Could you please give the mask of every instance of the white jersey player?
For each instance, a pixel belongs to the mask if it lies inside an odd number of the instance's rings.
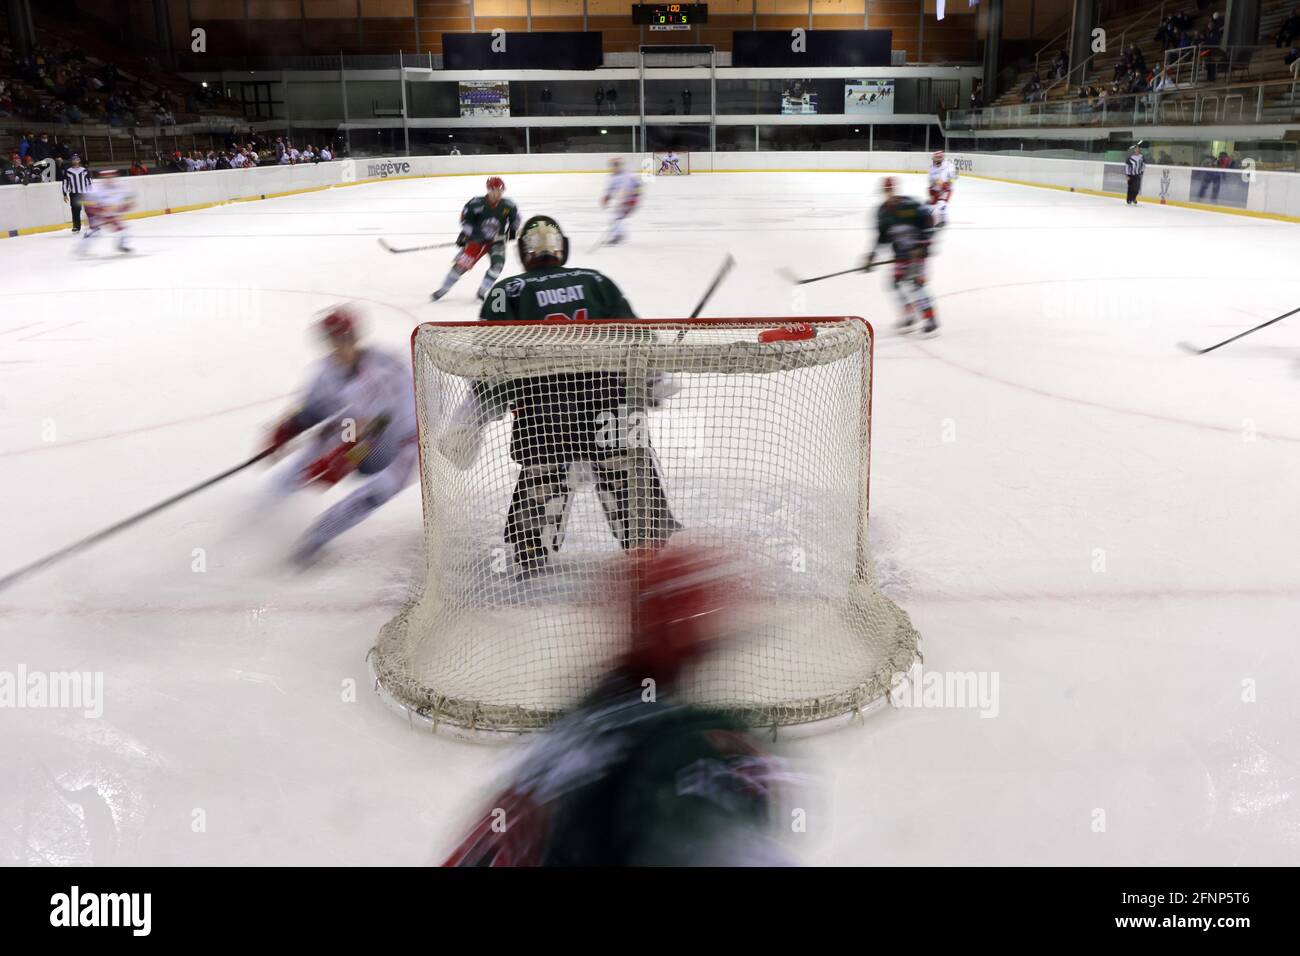
[[[625,221],[637,207],[641,197],[642,185],[640,176],[627,171],[621,159],[615,158],[610,161],[611,174],[601,201],[602,207],[612,209],[613,219],[608,232],[608,244],[616,244],[622,242],[625,237]]]
[[[409,360],[359,344],[357,317],[349,306],[339,306],[330,311],[318,325],[330,348],[330,355],[319,364],[300,409],[282,419],[271,434],[270,447],[278,449],[312,426],[328,422],[273,482],[273,492],[280,497],[311,485],[333,486],[353,471],[366,478],[363,484],[324,513],[307,532],[294,551],[294,560],[301,565],[309,564],[326,543],[361,521],[412,482],[419,455],[412,374]]]
[[[136,196],[134,188],[114,170],[102,170],[95,178],[91,191],[86,194],[85,206],[89,228],[83,235],[77,247],[78,254],[85,255],[89,253],[93,245],[104,232],[116,234],[118,251],[131,253],[129,221],[127,217],[136,204]]]
[[[679,158],[675,152],[669,151],[663,155],[660,165],[655,175],[664,175],[666,174],[679,175],[683,174],[680,164]]]
[[[927,206],[935,227],[939,228],[947,224],[947,210],[956,176],[954,165],[946,159],[941,149],[933,154],[931,166],[929,170],[928,187],[929,200]]]

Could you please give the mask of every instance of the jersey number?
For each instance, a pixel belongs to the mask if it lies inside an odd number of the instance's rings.
[[[560,312],[551,313],[544,316],[544,321],[576,321],[583,322],[587,321],[588,315],[588,309],[580,308],[572,315]]]

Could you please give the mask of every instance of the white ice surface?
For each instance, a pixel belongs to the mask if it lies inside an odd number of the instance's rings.
[[[821,780],[810,833],[794,844],[808,863],[1293,864],[1300,862],[1300,403],[1300,320],[1284,322],[1203,358],[1180,353],[1176,341],[1214,342],[1300,304],[1300,237],[1296,225],[961,179],[932,270],[944,335],[926,343],[889,336],[896,309],[881,272],[790,289],[775,268],[813,275],[856,263],[879,185],[876,175],[752,173],[654,180],[627,245],[588,254],[602,227],[596,175],[510,175],[509,191],[524,213],[553,213],[574,239],[572,260],[610,273],[642,316],[686,316],[728,249],[739,262],[706,315],[864,314],[877,325],[871,537],[883,580],[921,630],[927,669],[996,673],[1000,695],[995,718],[970,709],[896,709],[834,734],[784,746]],[[415,864],[439,860],[462,832],[506,755],[501,751],[410,731],[368,690],[363,657],[420,567],[420,503],[414,487],[336,543],[320,566],[305,575],[285,569],[284,552],[331,496],[302,495],[270,515],[255,511],[264,471],[248,472],[0,594],[0,671],[103,671],[103,718],[66,710],[0,708],[0,863]],[[428,301],[450,258],[443,252],[388,255],[374,238],[412,245],[451,237],[460,206],[482,186],[478,177],[380,183],[137,222],[138,257],[72,261],[67,233],[7,240],[0,304],[0,574],[240,461],[291,397],[316,349],[306,330],[315,311],[342,298],[363,303],[374,339],[401,349],[418,321],[473,318],[480,267],[436,307]]]

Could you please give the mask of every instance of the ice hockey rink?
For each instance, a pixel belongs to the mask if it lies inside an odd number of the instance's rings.
[[[897,313],[885,270],[792,288],[777,268],[814,276],[861,260],[882,177],[868,173],[733,173],[651,180],[627,245],[587,253],[603,229],[599,174],[505,176],[522,214],[553,214],[574,240],[570,261],[609,273],[642,317],[687,316],[728,251],[738,263],[705,312],[712,316],[865,315],[876,327],[870,536],[882,584],[921,631],[925,670],[995,678],[993,706],[891,708],[845,730],[778,746],[807,776],[808,832],[788,839],[805,864],[1295,864],[1300,858],[1300,420],[1300,317],[1201,357],[1178,349],[1180,339],[1206,346],[1300,305],[1300,235],[1290,223],[961,178],[931,268],[942,333],[929,341],[890,334]],[[313,570],[297,572],[285,560],[294,539],[341,490],[299,495],[274,512],[256,508],[269,472],[254,468],[0,594],[0,670],[103,671],[103,717],[50,708],[0,710],[0,864],[423,864],[440,861],[462,834],[509,758],[509,751],[411,730],[370,691],[364,655],[419,578],[421,501],[414,487],[337,541]],[[3,493],[0,575],[248,458],[320,353],[308,330],[317,310],[345,299],[361,304],[374,343],[403,350],[418,322],[473,319],[482,264],[438,305],[428,301],[449,263],[447,251],[388,255],[375,238],[411,245],[451,239],[462,203],[483,188],[480,176],[383,182],[137,221],[135,257],[74,260],[67,232],[6,240],[0,333],[0,471]],[[920,198],[923,176],[906,175],[901,187]]]

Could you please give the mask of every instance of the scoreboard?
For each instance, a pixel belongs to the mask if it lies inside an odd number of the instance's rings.
[[[653,30],[682,30],[707,22],[708,4],[690,3],[659,3],[657,4],[636,4],[632,6],[632,20],[634,24],[647,25]]]

